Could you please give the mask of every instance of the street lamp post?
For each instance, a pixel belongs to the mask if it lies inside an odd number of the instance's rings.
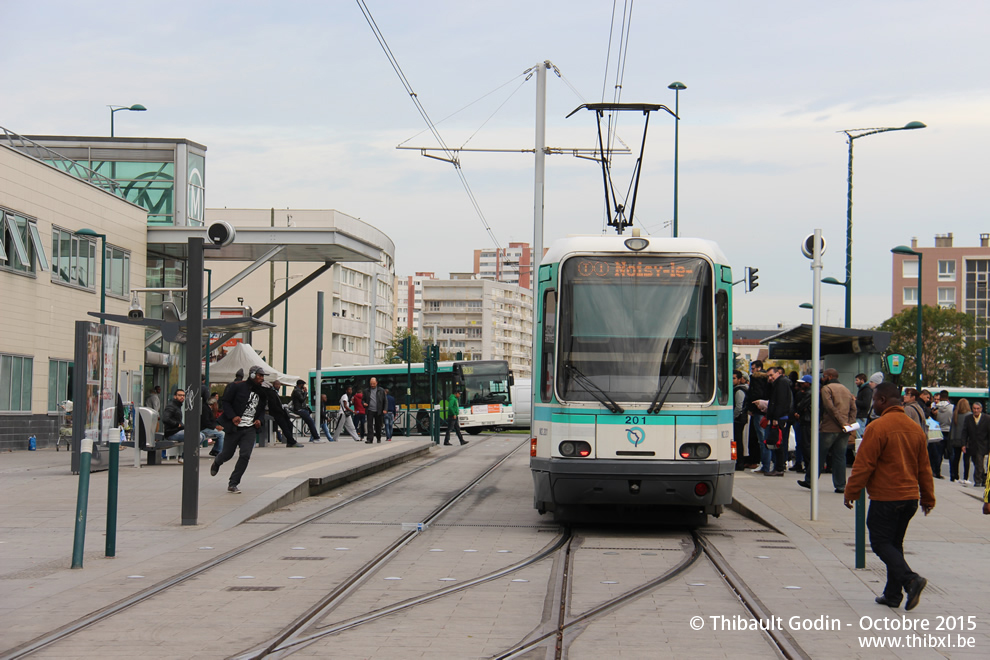
[[[922,342],[923,334],[923,306],[922,302],[923,284],[923,254],[904,245],[895,247],[890,251],[894,254],[906,256],[918,256],[918,275],[917,280],[918,284],[916,332],[917,347],[916,348],[916,389],[920,390],[924,389],[922,368],[923,348]]]
[[[135,104],[130,106],[108,105],[107,107],[111,109],[111,137],[114,137],[114,113],[122,110],[135,111],[147,111],[146,107],[140,104]]]
[[[78,235],[97,238],[101,239],[101,281],[100,310],[101,314],[105,314],[106,288],[106,267],[105,263],[106,243],[106,235],[98,233],[91,229],[84,228],[75,232]]]
[[[852,208],[853,146],[854,140],[866,136],[890,131],[909,130],[925,128],[925,124],[919,121],[913,121],[901,127],[853,129],[837,131],[846,135],[849,147],[848,152],[847,199],[846,257],[846,277],[845,282],[834,282],[845,287],[845,328],[851,328],[852,274]]]
[[[679,131],[679,91],[686,89],[686,85],[680,82],[674,81],[667,88],[675,91],[675,142],[674,165],[673,225],[673,237],[677,238],[679,234],[678,215],[678,185]]]

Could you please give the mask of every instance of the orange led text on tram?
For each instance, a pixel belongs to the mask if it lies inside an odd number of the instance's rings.
[[[641,261],[633,263],[622,261],[617,261],[612,264],[601,261],[581,261],[578,265],[578,275],[585,277],[595,276],[602,277],[673,278],[680,278],[687,277],[693,274],[693,268],[671,262],[667,265],[653,264],[645,264]],[[614,264],[614,271],[609,267]]]

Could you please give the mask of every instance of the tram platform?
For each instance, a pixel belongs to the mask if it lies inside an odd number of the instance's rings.
[[[83,569],[70,571],[79,476],[70,472],[70,452],[51,449],[0,453],[0,578],[5,582],[0,597],[0,621],[8,620],[7,614],[63,593],[69,598],[84,597],[87,589],[99,589],[102,576],[168,553],[200,537],[207,537],[314,494],[429,453],[432,444],[428,437],[414,436],[371,445],[350,440],[315,443],[303,442],[304,449],[289,449],[281,444],[256,447],[237,494],[227,493],[228,477],[236,458],[223,466],[215,478],[208,472],[212,459],[203,448],[200,455],[198,525],[182,526],[183,465],[173,460],[157,465],[134,467],[132,449],[121,450],[115,559],[105,559],[108,471],[94,472],[90,477]],[[1,642],[6,635],[0,630],[0,651],[10,645]]]
[[[857,570],[855,552],[855,512],[844,507],[842,494],[835,493],[829,473],[820,477],[817,520],[811,521],[810,492],[795,482],[804,475],[788,471],[783,478],[745,472],[736,472],[733,510],[777,529],[787,542],[747,547],[727,558],[747,579],[770,610],[811,620],[821,616],[842,621],[844,635],[831,631],[804,631],[794,634],[804,649],[816,649],[825,657],[881,657],[984,657],[990,645],[990,600],[980,576],[990,542],[990,517],[982,514],[982,488],[962,486],[947,479],[935,479],[936,507],[927,517],[919,510],[909,524],[904,544],[906,559],[913,570],[929,580],[917,608],[909,612],[876,604],[873,599],[882,593],[886,576],[885,566],[870,549],[868,531],[864,534],[866,567]],[[853,642],[867,635],[905,638],[902,631],[863,631],[860,618],[926,620],[931,625],[926,634],[943,638],[951,633],[953,647],[900,649],[891,656],[887,650],[860,648]],[[966,630],[951,622],[956,630],[936,629],[948,616],[966,622]],[[976,646],[961,649],[957,644],[959,635],[972,638]],[[976,626],[969,630],[970,615]]]

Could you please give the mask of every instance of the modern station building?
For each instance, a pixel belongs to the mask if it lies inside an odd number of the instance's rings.
[[[73,321],[92,319],[87,312],[99,311],[100,251],[105,233],[106,312],[126,315],[137,289],[159,289],[136,294],[147,318],[162,318],[162,302],[171,297],[183,319],[186,311],[187,249],[189,236],[206,236],[206,146],[184,139],[48,136],[23,137],[0,127],[0,229],[3,233],[0,255],[0,300],[6,308],[0,320],[0,448],[24,448],[33,433],[41,446],[55,438],[60,418],[53,405],[69,398],[73,376]],[[314,300],[319,283],[311,281],[333,271],[323,283],[327,292],[325,364],[367,362],[381,358],[394,330],[394,247],[390,239],[367,224],[333,211],[284,211],[279,225],[270,226],[268,210],[237,212],[217,209],[217,218],[229,220],[238,232],[234,246],[205,252],[214,298],[209,305],[246,308],[267,319],[272,279],[282,277],[280,303],[288,283],[291,315],[298,320],[281,344],[299,352],[287,365],[302,375],[315,363],[315,303],[302,299],[293,306],[291,296],[305,290]],[[180,383],[184,357],[183,344],[167,342],[154,330],[126,325],[121,329],[121,395],[125,402],[142,403],[154,384],[167,393]],[[275,324],[284,325],[283,305],[274,306]],[[270,332],[255,332],[252,341],[267,344]],[[293,227],[285,217],[295,214]]]

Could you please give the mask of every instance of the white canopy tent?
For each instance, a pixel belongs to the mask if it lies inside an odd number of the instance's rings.
[[[242,369],[246,379],[252,366],[262,366],[267,374],[265,380],[271,382],[277,382],[282,385],[295,386],[299,377],[282,373],[267,364],[248,343],[236,343],[225,357],[210,366],[209,379],[211,383],[229,383],[233,381],[238,370]]]

